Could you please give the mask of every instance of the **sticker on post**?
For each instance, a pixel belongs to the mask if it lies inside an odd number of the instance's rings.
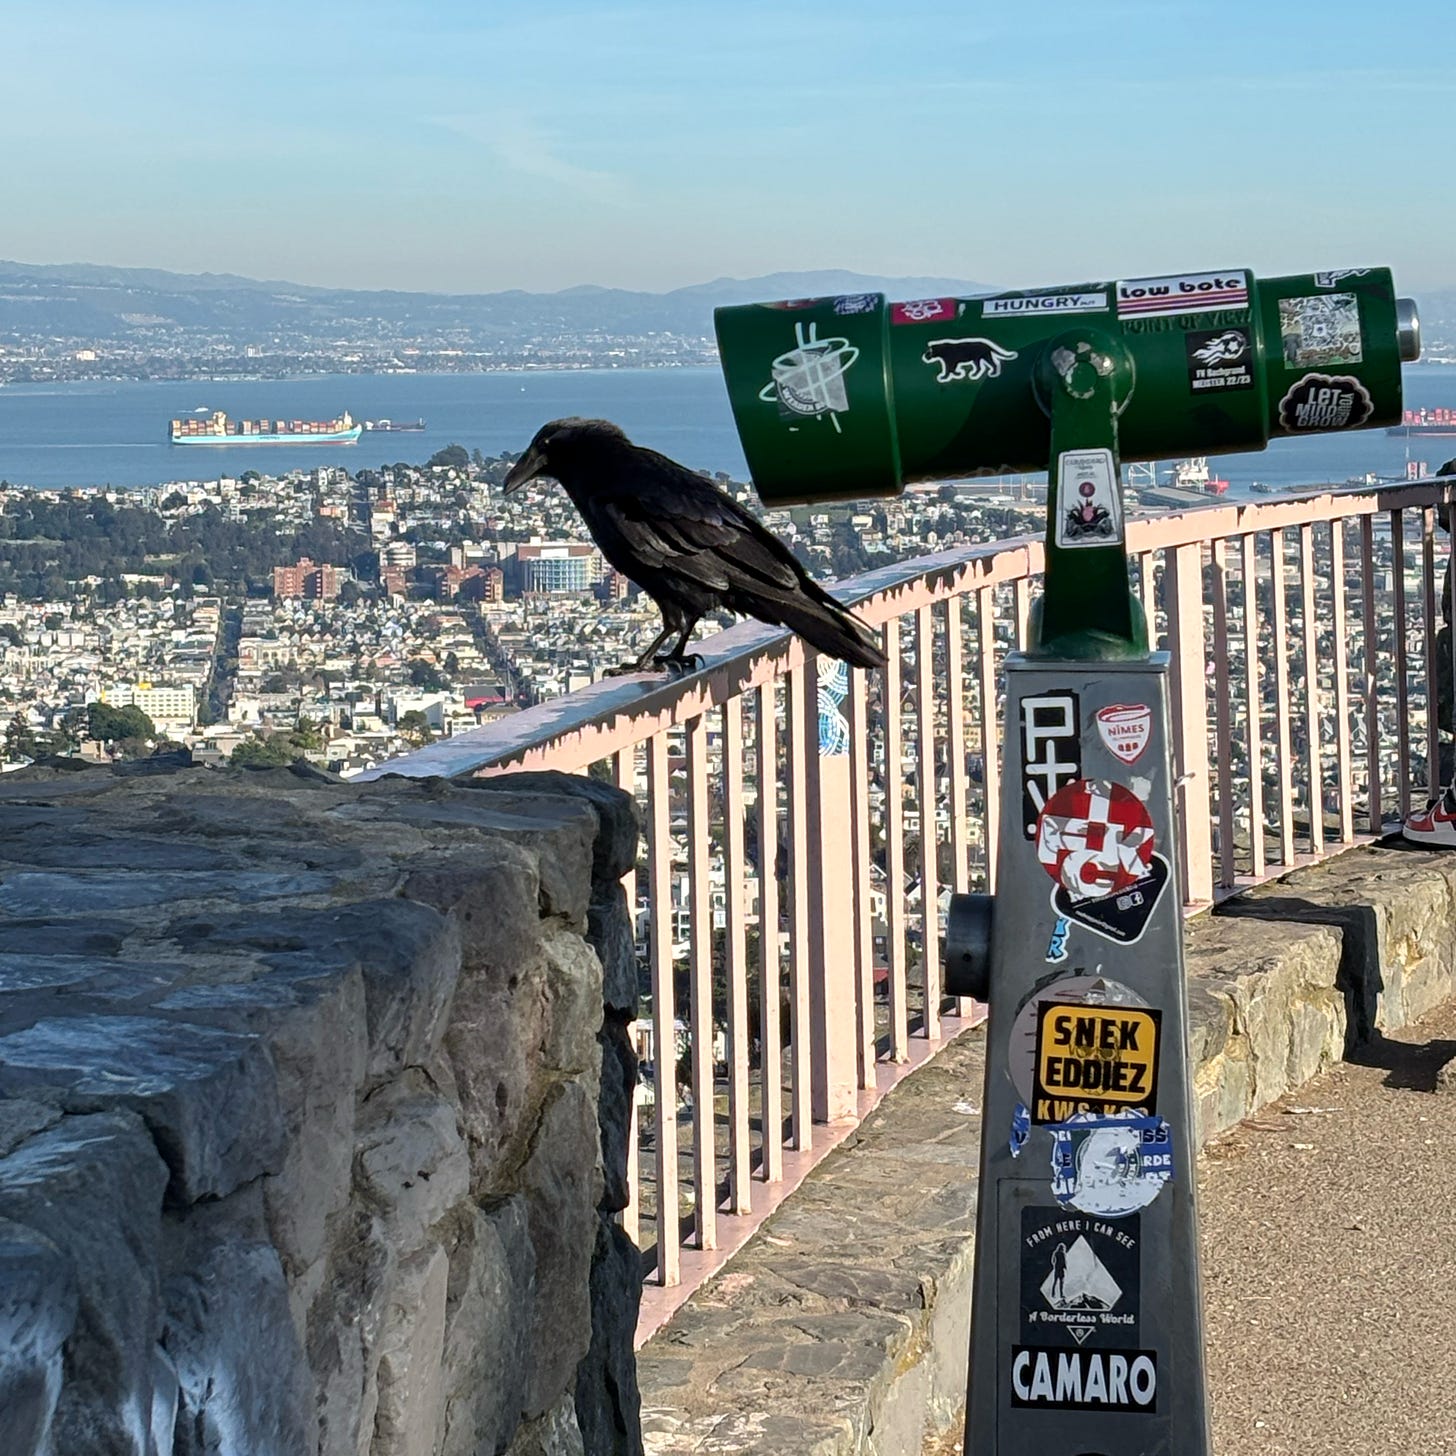
[[[1059,790],[1046,804],[1037,825],[1037,857],[1056,885],[1052,893],[1052,911],[1121,944],[1138,941],[1171,876],[1167,860],[1154,852],[1154,830],[1145,805],[1126,787],[1107,780],[1082,778]]]
[[[1061,1123],[1077,1113],[1107,1113],[1135,1109],[1147,1114],[1155,1111],[1160,1045],[1161,1010],[1070,1002],[1044,1001],[1039,1004],[1031,1118],[1037,1124]]]
[[[1025,1345],[1012,1346],[1011,1375],[1011,1406],[1052,1410],[1152,1413],[1156,1410],[1157,1375],[1156,1352],[1133,1349],[1099,1351]]]
[[[856,315],[873,312],[879,302],[879,294],[853,294],[836,297],[833,302],[833,311],[840,316]]]
[[[1279,299],[1278,307],[1284,364],[1291,369],[1360,364],[1364,358],[1357,296],[1352,292]]]
[[[1058,458],[1057,481],[1057,514],[1055,543],[1058,547],[1071,548],[1111,545],[1123,541],[1123,523],[1114,458],[1108,448],[1063,452]]]
[[[1065,917],[1057,916],[1049,940],[1045,958],[1048,963],[1054,964],[1063,962],[1068,959],[1068,951],[1067,947],[1070,930],[1069,923]]]
[[[1107,291],[1082,291],[997,297],[986,299],[982,305],[982,317],[1086,313],[1106,311],[1109,305]]]
[[[1022,818],[1024,835],[1029,839],[1036,837],[1039,818],[1047,803],[1063,786],[1082,777],[1081,734],[1079,702],[1077,695],[1069,692],[1024,696],[1020,701],[1020,722],[1022,781]]]
[[[1010,1133],[1008,1143],[1010,1156],[1014,1159],[1019,1157],[1029,1137],[1031,1125],[1029,1110],[1023,1103],[1018,1102],[1013,1110]]]
[[[840,430],[837,414],[848,411],[849,403],[843,376],[859,357],[859,349],[844,338],[818,339],[816,322],[795,324],[795,348],[778,356],[771,365],[772,381],[760,391],[759,398],[768,403],[778,402],[780,417],[787,419],[828,416],[836,431]]]
[[[1170,1129],[1164,1118],[1126,1113],[1103,1114],[1083,1113],[1051,1127],[1051,1192],[1060,1204],[1096,1217],[1117,1219],[1135,1213],[1153,1203],[1174,1173],[1173,1146]]]
[[[1219,330],[1191,330],[1185,336],[1189,383],[1194,394],[1232,390],[1253,389],[1255,381],[1252,365],[1253,352],[1247,327]]]
[[[931,298],[895,303],[891,307],[891,324],[917,324],[952,319],[958,316],[958,300],[954,298]]]
[[[1151,737],[1152,713],[1151,707],[1145,704],[1111,704],[1096,711],[1095,720],[1100,738],[1109,751],[1122,763],[1130,765],[1138,760],[1147,747]]]
[[[1356,428],[1364,424],[1373,412],[1373,401],[1361,381],[1354,377],[1311,373],[1304,376],[1293,385],[1280,401],[1277,417],[1280,427],[1288,433]]]
[[[1334,288],[1344,279],[1367,276],[1372,270],[1367,268],[1357,269],[1329,270],[1316,272],[1313,276],[1315,286],[1323,288]]]
[[[1243,269],[1222,272],[1126,280],[1116,283],[1117,311],[1120,317],[1139,317],[1158,314],[1169,315],[1247,308],[1249,303],[1248,275]]]
[[[993,340],[981,337],[937,339],[928,343],[922,355],[923,363],[938,366],[937,383],[942,385],[961,380],[977,381],[1000,376],[1002,365],[1018,357],[1017,352],[1005,349]]]
[[[1023,1207],[1021,1222],[1020,1275],[1021,1338],[1027,1343],[1084,1345],[1089,1341],[1136,1345],[1140,1338],[1140,1218],[1136,1213],[1114,1223],[1058,1208]]]

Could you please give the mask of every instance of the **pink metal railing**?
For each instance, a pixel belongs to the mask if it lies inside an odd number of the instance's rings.
[[[640,1028],[654,1068],[633,1142],[627,1231],[653,1253],[640,1336],[652,1332],[900,1078],[975,1019],[977,1008],[942,996],[938,950],[942,891],[993,887],[1000,779],[1000,670],[1006,651],[1022,642],[1043,550],[1038,540],[1020,539],[907,561],[839,585],[838,593],[881,631],[889,665],[881,675],[851,671],[843,707],[848,752],[816,751],[817,661],[796,638],[747,622],[702,643],[707,669],[685,680],[611,679],[386,764],[376,774],[468,776],[529,768],[603,771],[643,805],[647,873],[627,875],[628,901],[645,915],[652,1015]],[[1170,653],[1181,872],[1190,910],[1375,834],[1438,783],[1434,678],[1438,600],[1434,512],[1452,513],[1456,479],[1385,488],[1327,491],[1258,504],[1223,504],[1129,521],[1130,582],[1143,601],[1154,646]],[[722,929],[714,927],[714,884],[721,878]]]

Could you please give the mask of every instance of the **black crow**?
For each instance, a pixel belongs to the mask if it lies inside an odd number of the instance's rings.
[[[606,420],[567,418],[545,424],[506,476],[504,490],[511,492],[540,474],[561,482],[607,561],[650,595],[661,609],[664,629],[637,661],[618,671],[689,667],[692,659],[684,650],[699,618],[722,608],[794,630],[818,651],[863,668],[883,668],[885,657],[867,627],[823,590],[779,540],[735,502],[700,475],[657,452],[633,445],[620,428]],[[654,655],[676,633],[678,639],[666,657]]]

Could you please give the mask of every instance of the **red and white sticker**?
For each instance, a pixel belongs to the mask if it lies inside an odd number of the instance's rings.
[[[895,303],[891,306],[891,324],[911,324],[943,321],[956,318],[958,313],[958,300],[954,298],[931,298]]]
[[[1115,895],[1140,884],[1148,876],[1153,862],[1154,829],[1145,805],[1128,788],[1107,780],[1082,778],[1054,793],[1040,816],[1037,834],[1037,860],[1072,902]]]
[[[1111,704],[1096,711],[1095,720],[1100,737],[1109,751],[1123,763],[1132,764],[1139,759],[1147,747],[1151,737],[1152,715],[1150,706],[1143,704]]]
[[[1180,314],[1231,309],[1246,309],[1249,303],[1248,274],[1241,269],[1223,272],[1125,280],[1116,284],[1117,310],[1119,317]]]

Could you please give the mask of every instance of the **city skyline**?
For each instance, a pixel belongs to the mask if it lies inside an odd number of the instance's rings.
[[[381,3],[253,6],[244,22],[223,7],[87,2],[7,16],[12,143],[0,168],[7,198],[7,257],[230,274],[330,287],[472,292],[593,285],[662,291],[711,279],[815,268],[978,278],[1007,287],[1226,264],[1268,272],[1386,263],[1409,292],[1456,285],[1442,240],[1456,220],[1450,191],[1421,185],[1423,156],[1439,157],[1441,103],[1456,99],[1456,78],[1438,62],[1456,40],[1456,16],[1431,0],[1405,0],[1377,11],[1336,0],[1313,13],[1231,0],[1217,11],[1130,1],[1086,11],[1061,3],[1012,12],[909,0],[890,13],[866,0],[827,6],[530,5],[502,0],[484,16],[452,0],[415,13]]]

